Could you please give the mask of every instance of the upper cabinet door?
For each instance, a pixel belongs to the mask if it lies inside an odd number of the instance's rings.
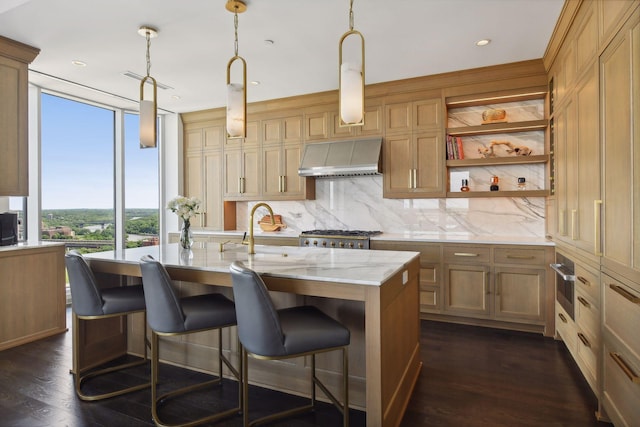
[[[27,69],[28,65],[38,54],[39,50],[0,36],[0,100],[0,196],[28,196],[28,80]]]

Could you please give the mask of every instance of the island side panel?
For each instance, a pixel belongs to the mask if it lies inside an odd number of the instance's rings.
[[[413,260],[381,286],[368,288],[365,305],[366,309],[367,373],[367,425],[378,426],[399,426],[419,374],[421,366],[419,340],[420,331],[419,308],[419,259],[417,255]]]

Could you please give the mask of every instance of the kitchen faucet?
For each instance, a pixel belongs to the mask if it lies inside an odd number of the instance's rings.
[[[274,214],[271,207],[266,203],[262,202],[255,205],[252,209],[250,213],[249,224],[249,229],[248,250],[248,254],[255,254],[254,243],[254,214],[258,207],[266,207],[270,214],[271,224],[275,226],[275,221]]]

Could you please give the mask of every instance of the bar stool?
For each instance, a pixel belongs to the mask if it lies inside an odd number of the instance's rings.
[[[86,395],[81,389],[84,382],[91,378],[147,363],[147,343],[145,334],[144,359],[95,370],[85,369],[81,371],[78,366],[80,358],[79,346],[80,342],[80,320],[86,321],[126,315],[141,312],[145,313],[145,302],[142,285],[134,286],[116,287],[100,289],[93,273],[83,256],[79,252],[71,250],[65,256],[65,263],[67,270],[71,289],[73,320],[72,328],[73,338],[73,369],[75,373],[75,391],[80,399],[86,401],[96,401],[140,390],[150,386],[149,382],[98,395]]]
[[[169,426],[158,415],[159,406],[167,399],[215,384],[222,383],[223,362],[238,380],[238,407],[223,411],[183,424],[174,424],[174,426],[192,426],[216,421],[239,413],[241,409],[242,393],[241,381],[242,361],[239,356],[240,367],[237,371],[222,352],[222,328],[236,325],[236,317],[234,303],[222,294],[206,294],[180,298],[174,292],[171,279],[163,265],[148,255],[141,257],[141,269],[147,309],[148,323],[152,331],[151,344],[151,364],[152,416],[155,423],[160,426]],[[219,342],[218,355],[219,378],[188,386],[157,396],[157,390],[159,367],[159,336],[173,336],[217,329]]]
[[[348,427],[349,421],[348,390],[348,346],[350,342],[350,331],[340,323],[325,314],[314,306],[302,306],[276,310],[262,279],[258,274],[239,261],[235,261],[230,265],[238,326],[238,335],[242,346],[243,412],[243,422],[245,427],[275,420],[315,409],[315,385],[319,387],[343,415],[343,426]],[[311,355],[311,396],[309,404],[270,415],[249,422],[248,403],[248,372],[247,354],[257,359],[276,360]],[[342,349],[343,361],[343,405],[338,400],[316,376],[315,367],[315,354]]]

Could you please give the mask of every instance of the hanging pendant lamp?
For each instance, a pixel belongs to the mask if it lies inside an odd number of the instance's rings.
[[[242,57],[238,55],[238,13],[243,13],[247,8],[246,4],[239,0],[229,0],[224,7],[234,14],[235,44],[234,42],[234,55],[229,61],[227,67],[227,76],[226,80],[227,88],[227,117],[226,121],[227,135],[228,139],[246,138],[246,77],[247,73],[246,62]],[[242,66],[242,82],[231,83],[231,67],[235,61],[240,61]]]
[[[150,74],[150,68],[151,64],[150,57],[150,39],[157,37],[157,31],[153,28],[144,26],[139,28],[137,33],[146,38],[146,76],[141,80],[140,87],[139,129],[140,133],[140,148],[153,148],[157,146],[157,82]],[[144,87],[148,80],[153,86],[153,100],[145,100],[144,95]]]
[[[349,19],[349,31],[343,34],[339,43],[339,106],[340,126],[364,126],[364,90],[365,68],[365,48],[363,35],[358,31],[354,30],[353,0],[350,0]],[[343,43],[349,38],[360,38],[360,47],[361,57],[349,58],[347,61],[343,56]]]

